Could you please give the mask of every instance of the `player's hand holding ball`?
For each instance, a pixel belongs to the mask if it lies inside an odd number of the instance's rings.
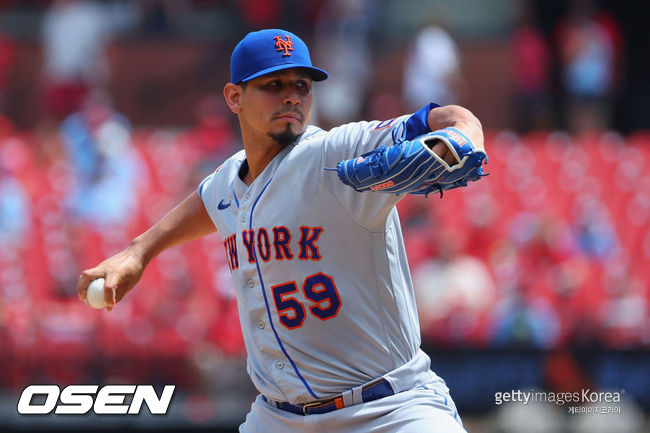
[[[145,268],[145,264],[132,246],[109,258],[96,267],[83,271],[78,282],[78,290],[79,298],[93,308],[98,309],[106,308],[110,312],[114,307],[139,280]]]

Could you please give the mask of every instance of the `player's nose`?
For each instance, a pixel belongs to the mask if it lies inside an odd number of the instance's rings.
[[[288,90],[283,96],[283,104],[293,105],[297,105],[301,102],[301,98],[298,92],[294,89],[292,90]]]
[[[285,85],[283,91],[282,96],[282,100],[283,104],[293,105],[297,105],[301,103],[304,96],[294,83],[289,84],[291,85]]]

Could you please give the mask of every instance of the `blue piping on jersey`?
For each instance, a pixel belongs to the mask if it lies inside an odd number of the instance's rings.
[[[294,361],[288,354],[278,335],[273,322],[265,289],[257,255],[254,248],[253,253],[258,274],[266,307],[269,323],[276,339],[283,353],[291,364],[295,372],[306,388],[309,393],[316,399],[319,398],[313,391],[308,384],[299,371]],[[256,199],[251,209],[249,220],[249,230],[252,230],[253,214],[256,205],[273,178],[271,178],[266,184]]]
[[[429,388],[425,386],[423,387],[428,390],[429,389],[433,390],[435,395],[444,397],[444,405],[448,407],[448,408],[452,410],[454,419],[462,426],[462,423],[458,414],[457,410],[455,409],[450,405],[449,405],[447,397],[443,395],[441,395],[433,388]],[[466,431],[464,427],[462,428]]]
[[[211,174],[202,180],[198,188],[198,193],[201,198],[202,198],[203,189],[205,185],[206,182],[213,177],[214,173]]]
[[[237,208],[239,208],[240,207],[239,202],[236,195],[234,188],[233,186],[232,190],[233,196],[236,203]]]

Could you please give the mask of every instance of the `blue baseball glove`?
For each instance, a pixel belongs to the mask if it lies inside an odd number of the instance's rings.
[[[410,141],[405,141],[398,145],[389,147],[382,146],[357,158],[338,162],[337,171],[341,181],[359,191],[380,191],[398,194],[406,193],[426,196],[432,192],[439,192],[442,196],[442,191],[467,186],[468,181],[476,181],[485,176],[481,165],[488,160],[487,154],[482,150],[475,147],[466,135],[456,128],[449,127],[422,135]],[[431,149],[437,141],[442,141],[453,154],[457,162],[450,166]]]

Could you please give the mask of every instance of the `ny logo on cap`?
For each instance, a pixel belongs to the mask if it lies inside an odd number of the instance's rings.
[[[275,36],[274,38],[276,42],[275,44],[276,48],[277,51],[280,52],[284,51],[283,56],[291,56],[291,53],[288,51],[293,51],[293,44],[290,38],[291,37],[287,35],[285,40],[282,39],[282,36]]]

